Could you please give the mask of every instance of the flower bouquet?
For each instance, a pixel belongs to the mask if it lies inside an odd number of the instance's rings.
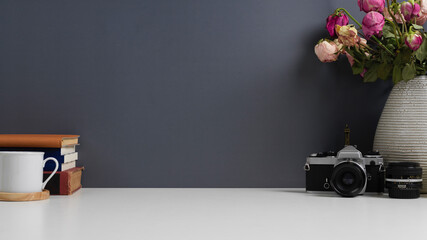
[[[314,49],[320,61],[325,62],[332,62],[337,60],[340,55],[346,55],[352,68],[353,74],[360,74],[365,82],[375,82],[378,78],[386,80],[391,77],[394,84],[403,81],[408,81],[418,75],[425,75],[427,71],[427,36],[422,25],[427,21],[427,0],[411,0],[399,3],[395,0],[357,0],[360,10],[366,12],[361,24],[345,9],[339,8],[326,18],[326,27],[331,38],[320,40]],[[353,21],[356,25],[349,24],[349,18]]]

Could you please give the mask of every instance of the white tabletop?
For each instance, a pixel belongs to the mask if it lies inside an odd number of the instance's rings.
[[[409,200],[391,199],[386,195],[367,195],[354,198],[344,198],[331,194],[322,194],[318,195],[305,193],[303,189],[115,189],[85,188],[70,196],[53,196],[48,200],[32,202],[0,202],[0,239],[16,240],[83,239],[112,239],[116,240],[145,239],[149,240],[164,239],[202,240],[211,239],[232,240],[269,239],[359,239],[427,239],[427,197]]]

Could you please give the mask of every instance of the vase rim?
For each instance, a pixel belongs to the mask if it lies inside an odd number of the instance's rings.
[[[418,75],[414,78],[412,79],[427,79],[427,75]]]

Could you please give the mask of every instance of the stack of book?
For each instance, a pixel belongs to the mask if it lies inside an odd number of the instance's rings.
[[[69,195],[81,188],[81,178],[84,167],[77,167],[78,154],[75,147],[78,145],[79,135],[66,135],[44,134],[0,134],[0,151],[40,151],[45,153],[44,158],[53,157],[57,159],[59,164],[57,172],[47,184],[45,188],[49,190],[52,195]],[[55,163],[52,161],[47,161],[44,169],[44,181],[55,168]]]

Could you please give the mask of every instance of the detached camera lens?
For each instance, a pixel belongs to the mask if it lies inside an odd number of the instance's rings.
[[[422,169],[419,163],[415,162],[389,162],[386,168],[386,186],[389,190],[389,197],[392,198],[408,199],[417,198],[420,196],[420,190],[422,186]]]
[[[366,175],[364,171],[358,164],[351,162],[347,162],[337,165],[334,169],[331,178],[331,182],[332,186],[336,192],[342,196],[349,197],[353,197],[359,195],[365,189],[366,181]]]

